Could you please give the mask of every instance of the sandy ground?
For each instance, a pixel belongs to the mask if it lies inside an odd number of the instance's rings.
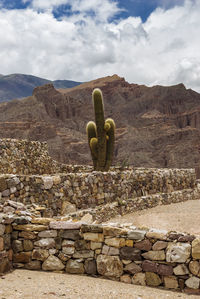
[[[168,230],[175,230],[181,232],[187,232],[192,234],[196,234],[200,235],[200,200],[192,200],[184,202],[167,205],[161,205],[154,208],[139,211],[122,216],[118,216],[108,221],[110,222],[131,223],[136,226],[139,227],[143,226],[151,228],[163,229]]]
[[[98,299],[102,298],[109,299],[127,299],[131,298],[138,299],[178,299],[189,298],[193,299],[198,297],[191,294],[191,296],[181,293],[146,287],[138,286],[97,278],[93,278],[85,276],[81,276],[48,272],[44,272],[23,270],[15,270],[15,271],[0,278],[0,299],[57,299],[61,298],[76,299]]]

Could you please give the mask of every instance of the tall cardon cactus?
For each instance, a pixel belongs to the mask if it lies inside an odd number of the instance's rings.
[[[104,112],[103,97],[102,93],[100,89],[96,88],[92,93],[92,97],[95,114],[95,122],[92,121],[88,122],[86,129],[88,138],[89,145],[94,166],[94,170],[101,171],[108,171],[111,165],[113,157],[114,150],[115,132],[115,125],[114,121],[110,118],[104,120]]]

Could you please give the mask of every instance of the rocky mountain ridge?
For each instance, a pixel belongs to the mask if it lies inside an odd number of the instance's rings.
[[[81,83],[77,82],[68,80],[57,80],[53,81],[45,79],[30,75],[19,74],[15,74],[7,75],[5,76],[0,74],[0,102],[13,100],[14,99],[19,98],[23,98],[32,95],[33,90],[35,87],[49,83],[53,84],[55,88],[68,88],[73,87]]]
[[[190,89],[186,89],[183,84],[168,87],[158,86],[151,87],[135,84],[130,84],[120,77],[114,75],[82,84],[73,88],[57,90],[50,84],[35,88],[32,96],[19,101],[17,100],[0,104],[0,137],[19,138],[32,140],[47,141],[52,157],[60,162],[78,164],[91,164],[91,160],[85,130],[86,123],[90,120],[95,120],[91,98],[92,89],[98,87],[103,90],[106,117],[111,117],[115,120],[117,128],[116,133],[115,159],[114,163],[123,166],[127,164],[140,167],[196,168],[198,173],[200,158],[200,94]]]

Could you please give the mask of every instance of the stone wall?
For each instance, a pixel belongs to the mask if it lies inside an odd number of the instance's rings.
[[[8,218],[12,225],[9,229],[12,237],[11,244],[13,255],[13,267],[35,270],[54,271],[61,271],[73,274],[81,274],[96,275],[116,280],[127,283],[152,286],[156,287],[161,286],[168,289],[180,290],[189,293],[200,294],[200,237],[194,235],[150,229],[150,230],[137,228],[133,226],[122,226],[118,227],[110,225],[89,225],[76,222],[57,221],[47,218],[33,218],[29,221],[27,217],[14,216],[12,220]]]
[[[46,174],[63,173],[83,171],[87,171],[93,168],[88,166],[74,165],[65,165],[53,160],[49,155],[48,150],[48,146],[46,142],[24,140],[10,139],[0,139],[0,174],[26,174],[24,175],[32,174]]]
[[[10,224],[6,224],[4,221],[3,217],[0,213],[0,274],[6,272],[10,271],[12,268],[12,256],[11,241],[11,237],[12,227]]]
[[[129,199],[156,194],[177,194],[172,192],[183,190],[193,190],[196,186],[196,178],[194,169],[144,169],[142,168],[123,171],[118,170],[105,173],[99,172],[82,173],[84,172],[50,175],[0,175],[0,203],[4,203],[8,199],[27,204],[35,204],[40,205],[50,210],[54,216],[62,214],[64,215],[70,212],[74,212],[80,209],[94,208],[97,206],[115,202],[118,201],[121,206]],[[166,196],[163,196],[164,201]]]

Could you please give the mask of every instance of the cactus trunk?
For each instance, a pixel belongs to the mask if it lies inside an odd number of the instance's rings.
[[[92,94],[93,103],[94,107],[95,115],[95,120],[96,124],[93,122],[89,122],[86,129],[88,137],[88,141],[91,153],[94,166],[94,170],[103,171],[108,171],[111,165],[113,157],[114,149],[114,144],[115,136],[114,138],[115,130],[115,122],[111,119],[107,119],[105,123],[104,115],[104,111],[103,98],[102,93],[100,89],[95,89]]]

